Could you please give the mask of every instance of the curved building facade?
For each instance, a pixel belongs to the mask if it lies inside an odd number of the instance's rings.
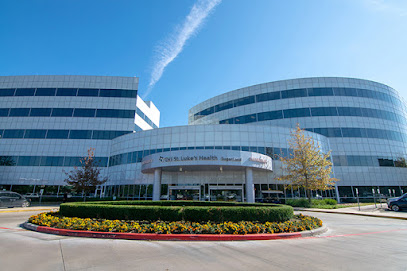
[[[395,90],[385,85],[367,80],[344,78],[304,78],[266,83],[240,89],[220,95],[201,103],[189,110],[189,125],[204,124],[239,125],[244,124],[293,128],[298,124],[305,129],[326,136],[329,140],[334,165],[335,177],[339,179],[338,184],[340,195],[354,197],[354,187],[359,187],[359,191],[367,195],[372,193],[372,187],[381,187],[385,194],[390,189],[396,191],[406,191],[407,180],[406,157],[407,127],[406,104]]]
[[[95,155],[104,176],[108,177],[108,182],[97,190],[98,195],[114,195],[132,199],[174,200],[178,199],[255,201],[264,199],[271,191],[283,191],[286,197],[304,196],[304,191],[285,190],[284,185],[275,178],[282,174],[279,156],[288,156],[290,133],[298,123],[324,152],[331,150],[335,176],[339,181],[335,190],[321,193],[327,197],[354,197],[358,187],[360,196],[368,197],[379,188],[381,194],[398,195],[407,191],[407,120],[405,103],[395,90],[383,84],[365,80],[345,78],[306,78],[265,83],[228,92],[203,102],[190,109],[187,126],[158,128],[160,113],[151,101],[144,102],[137,94],[138,78],[99,76],[10,76],[0,78],[0,188],[22,192],[21,187],[29,187],[35,191],[43,185],[46,192],[64,186],[67,172],[80,165],[80,158],[86,156],[88,148],[95,148]]]

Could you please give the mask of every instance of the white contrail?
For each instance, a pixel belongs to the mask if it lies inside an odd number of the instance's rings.
[[[154,63],[147,92],[143,96],[144,99],[151,91],[153,87],[161,77],[165,69],[181,52],[187,40],[192,36],[198,32],[199,28],[210,13],[222,0],[198,0],[194,5],[183,23],[177,27],[173,33],[161,44],[157,47],[156,54],[157,61]]]

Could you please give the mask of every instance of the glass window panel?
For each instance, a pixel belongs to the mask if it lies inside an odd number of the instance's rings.
[[[232,108],[233,108],[233,101],[228,101],[230,102],[224,102],[226,103],[219,104],[215,106],[215,112],[217,112]]]
[[[96,115],[96,117],[113,118],[134,118],[135,112],[134,110],[125,110],[107,109],[98,109]],[[145,118],[149,120],[146,116]]]
[[[331,88],[309,88],[308,91],[308,96],[333,96],[333,89]]]
[[[18,160],[17,166],[39,166],[40,164],[41,157],[39,156],[20,156]]]
[[[343,137],[362,137],[362,132],[360,128],[342,128],[342,131]]]
[[[0,117],[7,117],[9,112],[9,109],[7,108],[1,108],[0,111]]]
[[[56,157],[46,156],[48,157],[43,157],[41,158],[41,162],[40,166],[63,166],[64,157]]]
[[[337,108],[339,116],[362,116],[362,112],[361,112],[360,108],[348,107],[339,107]]]
[[[35,90],[35,88],[18,88],[17,90],[16,88],[15,96],[34,96]]]
[[[66,139],[68,138],[69,130],[48,130],[47,134],[47,138],[50,139]]]
[[[29,114],[30,108],[11,108],[10,111],[9,116],[11,117],[15,117],[28,116]]]
[[[23,138],[24,134],[24,130],[22,129],[6,129],[8,130],[4,130],[3,137],[4,138]]]
[[[7,96],[14,96],[15,89],[0,89],[0,96],[4,97]]]
[[[283,111],[281,110],[275,110],[277,111],[272,111],[260,113],[258,113],[258,121],[262,121],[278,119],[282,119],[283,117]]]
[[[256,101],[259,102],[274,100],[276,100],[280,99],[281,92],[279,91],[275,92],[272,92],[264,93],[256,95]]]
[[[232,102],[234,102],[234,106],[236,107],[245,105],[255,103],[255,96],[247,96],[249,97],[245,97],[237,99]]]
[[[294,89],[290,90],[286,90],[281,92],[282,96],[283,99],[290,98],[303,97],[307,97],[307,90],[305,89]]]
[[[358,96],[357,94],[357,90],[353,88],[333,88],[334,94],[336,96],[354,96],[354,97]]]
[[[250,147],[248,146],[242,146],[242,151],[249,151]]]
[[[2,166],[15,166],[17,163],[18,157],[16,156],[0,156],[0,161],[2,161]]]
[[[284,112],[284,118],[288,118],[303,117],[307,117],[311,116],[309,108],[300,108],[296,109],[293,109],[283,110]]]
[[[90,97],[97,97],[99,93],[99,89],[86,89],[80,88],[79,90],[78,88],[78,92],[77,96]]]
[[[232,150],[236,150],[240,151],[241,149],[241,147],[239,146],[232,146],[231,148]]]
[[[137,96],[137,90],[132,90],[114,89],[100,89],[100,97],[119,97],[136,98]]]
[[[31,108],[30,116],[47,116],[47,117],[51,115],[51,108]]]
[[[70,139],[91,139],[92,134],[92,130],[71,130],[69,136]]]
[[[73,108],[53,108],[52,113],[52,117],[72,117],[73,113]]]
[[[74,111],[74,117],[94,117],[95,115],[95,111],[97,110],[93,109],[80,109],[76,108]]]
[[[108,157],[95,157],[94,159],[96,166],[101,167],[107,167],[108,163]],[[131,163],[130,159],[129,161],[128,159],[127,163]]]
[[[382,158],[378,158],[379,166],[384,167],[394,167],[394,161],[392,159]]]
[[[56,90],[55,88],[37,88],[35,95],[36,96],[55,96]]]
[[[221,124],[233,124],[234,122],[234,118],[232,118],[230,119],[222,120],[218,123]]]
[[[339,115],[337,113],[336,107],[314,107],[316,108],[311,108],[311,112],[312,116],[335,116]]]
[[[64,166],[74,167],[74,166],[78,167],[82,165],[80,161],[83,158],[81,157],[65,157],[64,162]]]
[[[77,89],[75,88],[59,88],[58,87],[56,96],[76,96],[77,92]]]
[[[29,129],[25,131],[25,135],[24,138],[29,138],[38,139],[45,138],[47,130],[39,129]]]

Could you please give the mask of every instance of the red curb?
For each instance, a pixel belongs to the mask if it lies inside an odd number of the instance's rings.
[[[93,231],[89,231],[71,230],[40,226],[35,226],[33,227],[26,227],[39,232],[68,236],[81,237],[102,238],[115,239],[142,240],[178,241],[237,241],[260,240],[290,239],[303,237],[301,232],[291,233],[263,234],[234,235],[232,234],[150,234],[128,233],[97,232]]]

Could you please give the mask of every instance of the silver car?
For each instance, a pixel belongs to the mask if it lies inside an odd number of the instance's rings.
[[[11,207],[9,208],[16,207],[28,207],[30,204],[29,200],[28,200],[23,196],[17,193],[10,191],[0,191],[0,208],[3,207]]]

